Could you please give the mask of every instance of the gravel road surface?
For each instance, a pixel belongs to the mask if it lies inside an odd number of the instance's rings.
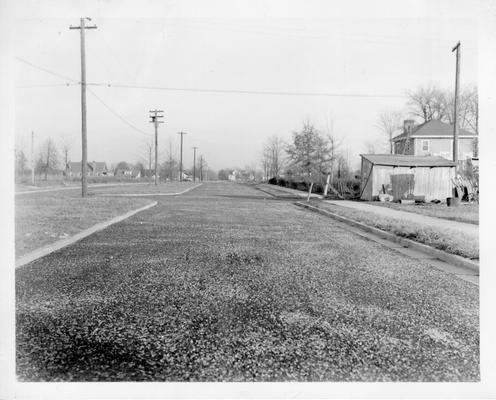
[[[357,235],[321,216],[295,207],[289,200],[280,200],[246,185],[223,183],[208,183],[182,196],[153,198],[159,205],[16,270],[17,322],[17,374],[20,381],[473,381],[479,380],[479,308],[478,287]]]

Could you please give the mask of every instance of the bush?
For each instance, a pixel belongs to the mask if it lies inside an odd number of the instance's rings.
[[[276,185],[278,184],[277,179],[276,177],[273,177],[269,179],[268,182],[269,184]]]
[[[286,187],[286,180],[283,178],[278,178],[277,180],[277,184],[280,186]]]

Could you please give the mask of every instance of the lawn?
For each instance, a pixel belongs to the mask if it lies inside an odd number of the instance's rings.
[[[427,227],[422,224],[398,218],[381,216],[378,218],[377,214],[322,202],[314,201],[312,205],[329,211],[348,218],[380,229],[433,247],[447,252],[467,258],[477,260],[479,259],[479,240],[461,231],[442,228],[437,228],[431,226]]]
[[[149,199],[114,197],[97,197],[90,192],[90,196],[83,199],[77,190],[60,191],[26,194],[22,195],[17,195],[15,201],[15,251],[17,258],[39,248],[75,234],[94,225],[143,206],[150,203]]]
[[[388,207],[394,209],[404,211],[451,220],[479,225],[479,203],[463,203],[458,207],[449,207],[444,203],[438,204],[428,203],[424,203],[412,205],[408,205],[391,202],[379,202],[375,201],[366,203],[376,206]]]
[[[18,269],[16,273],[16,319],[17,375],[20,381],[422,381],[479,381],[479,300],[476,286],[354,234],[320,215],[299,209],[288,202],[268,198],[265,194],[243,185],[205,184],[190,195],[158,199],[158,205],[93,235],[77,243]]]

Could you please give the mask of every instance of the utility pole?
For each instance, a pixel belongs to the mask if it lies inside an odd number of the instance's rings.
[[[193,174],[193,182],[197,181],[196,180],[196,149],[197,151],[198,147],[193,147],[194,151],[194,157]]]
[[[34,185],[35,183],[34,162],[34,131],[32,131],[31,140],[31,184]]]
[[[82,197],[87,196],[87,137],[86,114],[86,71],[85,48],[85,29],[96,29],[97,25],[89,26],[85,26],[85,19],[91,22],[91,18],[80,18],[80,26],[75,27],[70,25],[69,29],[80,29],[81,55],[81,99],[82,121],[82,169],[81,167],[82,175]]]
[[[201,155],[200,158],[200,181],[203,182],[203,155]]]
[[[180,155],[180,180],[182,183],[183,179],[183,135],[188,134],[185,132],[178,132],[179,135],[181,135]]]
[[[460,55],[461,57],[460,50],[461,45],[459,41],[452,50],[453,53],[456,49],[456,66],[455,89],[454,112],[454,118],[453,141],[453,160],[456,164],[456,169],[458,169],[458,136],[459,132],[458,121],[459,96],[459,87],[460,65]]]
[[[157,185],[157,177],[158,173],[157,170],[158,148],[158,125],[164,122],[158,119],[163,118],[163,114],[162,116],[163,111],[155,109],[148,112],[151,114],[150,117],[151,118],[150,122],[154,124],[155,130],[155,166],[154,183],[156,187]]]

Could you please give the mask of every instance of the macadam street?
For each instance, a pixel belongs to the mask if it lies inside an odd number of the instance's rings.
[[[20,381],[427,381],[479,381],[479,309],[478,286],[372,241],[367,240],[329,218],[297,207],[293,200],[277,198],[246,184],[207,182],[180,196],[148,196],[146,200],[157,201],[157,205],[17,269],[16,274],[16,315],[17,374]]]

